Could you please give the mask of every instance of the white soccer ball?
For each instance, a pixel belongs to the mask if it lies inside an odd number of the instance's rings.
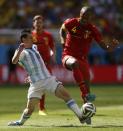
[[[91,116],[95,115],[96,111],[96,108],[94,104],[90,102],[86,102],[88,103],[83,104],[81,108],[81,110],[83,114],[84,117],[93,117]]]

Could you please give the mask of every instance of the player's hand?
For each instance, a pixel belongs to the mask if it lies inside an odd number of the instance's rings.
[[[18,51],[22,51],[23,50],[25,46],[24,47],[24,43],[22,43],[20,44],[18,49],[20,50]]]
[[[31,77],[27,77],[24,79],[24,83],[31,83],[32,82],[30,78]]]
[[[119,41],[117,39],[113,39],[112,42],[111,47],[113,51],[119,44]]]

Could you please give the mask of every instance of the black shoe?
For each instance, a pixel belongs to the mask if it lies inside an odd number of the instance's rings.
[[[79,118],[80,123],[85,124],[83,123],[87,123],[86,122],[88,118],[89,117],[83,117],[82,115],[82,118]]]
[[[87,125],[91,125],[91,118],[89,118],[91,117],[87,118],[85,122]]]

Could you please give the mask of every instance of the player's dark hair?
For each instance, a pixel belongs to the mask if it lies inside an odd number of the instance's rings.
[[[29,29],[25,29],[21,31],[20,40],[22,42],[23,42],[23,38],[27,38],[29,33],[30,34],[31,34],[31,30]]]
[[[33,18],[33,22],[34,22],[39,19],[42,19],[43,21],[43,16],[41,15],[35,15]]]

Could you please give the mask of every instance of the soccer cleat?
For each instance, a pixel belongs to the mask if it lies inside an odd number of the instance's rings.
[[[83,123],[87,123],[86,122],[88,118],[88,117],[81,116],[83,117],[79,118],[80,123],[85,124]]]
[[[96,94],[88,94],[85,98],[86,101],[89,102],[95,101],[96,96],[94,95]]]
[[[24,125],[18,121],[11,121],[13,122],[9,122],[8,125],[9,126],[19,126]]]
[[[45,110],[39,110],[39,115],[46,116],[47,114]]]
[[[85,122],[87,125],[91,125],[91,118],[89,118],[91,117],[87,118]]]
[[[87,118],[82,118],[84,117],[80,118],[79,119],[80,123],[84,124],[85,123]]]
[[[82,124],[86,123],[87,125],[91,125],[91,118],[89,117],[81,117],[83,118],[79,118],[80,123]]]

